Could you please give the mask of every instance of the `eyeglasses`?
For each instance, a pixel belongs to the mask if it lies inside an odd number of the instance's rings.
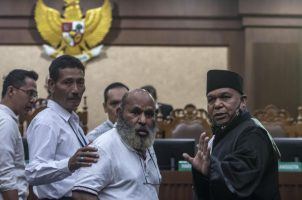
[[[145,178],[145,182],[142,184],[147,185],[147,184],[150,185],[156,186],[158,185],[159,187],[160,183],[160,177],[158,169],[156,164],[155,163],[155,162],[149,150],[150,149],[147,149],[153,164],[155,169],[157,173],[157,179],[156,181],[154,177],[154,180],[149,180],[150,178],[148,177],[150,177],[149,173],[146,172],[146,167],[144,167],[144,163],[141,162],[143,162],[141,158],[139,157],[140,162],[142,170],[143,170],[144,178]]]
[[[38,94],[37,91],[33,90],[24,90],[20,88],[15,88],[22,91],[28,95],[31,99],[37,99],[38,98]]]

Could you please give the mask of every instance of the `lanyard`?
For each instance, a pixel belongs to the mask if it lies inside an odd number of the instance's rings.
[[[87,144],[86,140],[85,139],[82,134],[77,131],[76,132],[69,120],[68,121],[68,122],[70,126],[75,134],[82,147],[86,146]]]

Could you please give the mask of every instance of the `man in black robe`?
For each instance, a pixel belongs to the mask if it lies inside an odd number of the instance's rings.
[[[246,96],[243,92],[243,80],[238,74],[230,71],[222,70],[210,70],[207,75],[207,100],[208,104],[207,109],[212,122],[212,129],[214,136],[210,139],[202,132],[199,142],[198,151],[194,158],[184,153],[185,159],[191,163],[192,167],[195,192],[200,200],[280,200],[278,185],[278,159],[280,154],[273,140],[258,120],[251,117],[246,107]]]

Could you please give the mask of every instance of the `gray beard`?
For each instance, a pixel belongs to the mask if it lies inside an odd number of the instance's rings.
[[[152,146],[154,142],[156,133],[156,129],[155,124],[153,127],[149,128],[147,127],[148,132],[149,130],[149,134],[143,137],[138,135],[135,131],[135,127],[126,122],[122,117],[118,117],[117,121],[116,128],[123,141],[128,145],[134,149],[138,151],[144,152],[148,148]]]

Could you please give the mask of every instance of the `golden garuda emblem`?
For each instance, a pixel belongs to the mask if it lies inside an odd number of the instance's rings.
[[[35,19],[38,31],[39,31],[43,39],[50,44],[43,45],[44,52],[48,55],[54,58],[64,54],[72,55],[78,58],[83,62],[85,62],[94,57],[98,56],[101,52],[103,45],[99,45],[110,29],[112,18],[112,13],[109,0],[104,0],[102,7],[91,9],[87,11],[84,17],[79,4],[79,0],[64,0],[65,5],[63,17],[60,12],[45,5],[43,0],[38,0],[35,9]]]

